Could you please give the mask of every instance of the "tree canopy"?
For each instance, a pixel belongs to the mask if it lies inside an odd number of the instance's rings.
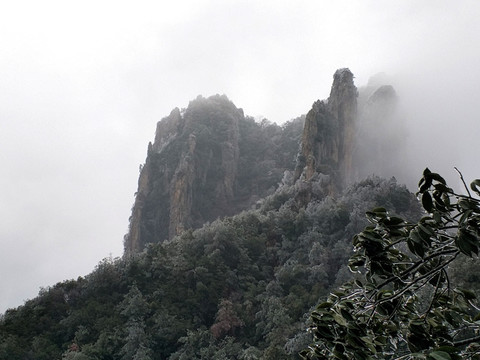
[[[460,174],[466,190],[466,195],[456,193],[439,174],[433,173],[427,167],[420,181],[417,194],[426,212],[418,222],[409,222],[400,217],[391,215],[384,207],[376,208],[366,213],[370,224],[353,238],[354,252],[348,263],[350,270],[356,273],[356,278],[346,283],[328,296],[327,301],[320,303],[312,313],[310,329],[314,337],[314,342],[300,354],[306,359],[388,359],[405,360],[416,359],[435,360],[480,359],[480,313],[475,304],[476,294],[469,289],[457,287],[451,282],[450,269],[469,258],[477,258],[480,244],[480,200],[473,195],[480,195],[480,180],[473,180],[469,190]]]
[[[419,216],[418,203],[412,193],[395,181],[372,177],[353,185],[335,197],[325,196],[321,183],[285,185],[257,204],[257,208],[207,224],[198,230],[188,231],[168,242],[149,245],[143,253],[102,261],[88,276],[62,282],[45,289],[38,296],[15,309],[8,310],[0,319],[0,359],[18,360],[31,359],[84,359],[94,360],[133,359],[171,360],[178,359],[263,359],[268,360],[299,359],[298,353],[313,340],[305,331],[312,308],[351,275],[346,266],[352,251],[352,237],[366,226],[365,211],[373,207],[382,206],[391,209],[399,216],[413,219]],[[307,190],[311,192],[311,201],[301,207],[298,200]]]

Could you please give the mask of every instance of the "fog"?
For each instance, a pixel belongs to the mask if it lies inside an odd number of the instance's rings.
[[[89,273],[102,258],[120,256],[137,185],[139,164],[144,163],[148,141],[153,140],[156,122],[176,107],[184,107],[198,95],[225,94],[248,115],[263,117],[281,123],[307,112],[315,100],[328,98],[334,70],[346,66],[355,74],[357,86],[366,85],[371,75],[384,71],[395,87],[406,132],[406,144],[399,152],[404,165],[397,167],[397,179],[407,182],[420,175],[426,165],[458,185],[458,177],[452,167],[457,166],[469,181],[480,175],[478,135],[480,131],[478,117],[480,64],[480,3],[476,1],[301,1],[176,1],[171,3],[154,1],[92,1],[72,2],[48,1],[18,1],[2,4],[0,14],[0,177],[1,196],[0,207],[0,312],[35,296],[40,288]]]

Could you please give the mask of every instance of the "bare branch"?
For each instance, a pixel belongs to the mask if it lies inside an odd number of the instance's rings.
[[[397,279],[400,279],[410,274],[410,273],[421,265],[430,260],[436,257],[446,255],[455,254],[454,258],[458,255],[459,251],[454,249],[448,249],[450,250],[445,250],[440,252],[434,253],[424,258],[419,260],[416,262],[410,267],[397,276],[393,276],[389,278],[382,283],[377,286],[375,290],[379,291],[378,290],[392,282]]]
[[[461,340],[454,342],[453,345],[457,347],[458,346],[462,346],[470,344],[476,342],[480,341],[480,335],[478,336]]]
[[[457,167],[454,167],[454,168],[458,173],[462,182],[463,183],[466,190],[470,198],[471,198],[471,194],[465,181],[462,173],[461,173]]]

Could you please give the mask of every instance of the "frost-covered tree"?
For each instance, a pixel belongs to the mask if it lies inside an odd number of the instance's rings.
[[[145,319],[148,309],[148,305],[135,283],[130,289],[124,300],[121,304],[122,309],[121,314],[127,317],[126,328],[126,334],[125,343],[122,349],[122,359],[149,360],[151,359],[151,351],[149,348],[149,342],[148,337],[145,331],[146,327],[145,323]]]
[[[353,238],[354,253],[349,262],[349,268],[358,275],[356,279],[349,282],[330,294],[328,300],[318,305],[311,315],[314,343],[301,354],[306,359],[384,359],[409,360],[418,359],[433,360],[480,359],[480,314],[474,302],[476,297],[472,291],[454,286],[448,268],[467,257],[477,259],[480,242],[480,200],[471,194],[480,195],[480,180],[475,180],[471,185],[471,191],[465,186],[467,195],[457,194],[449,187],[441,176],[426,169],[420,181],[418,195],[425,210],[424,216],[417,222],[412,223],[388,213],[385,208],[377,208],[367,213],[370,225]]]

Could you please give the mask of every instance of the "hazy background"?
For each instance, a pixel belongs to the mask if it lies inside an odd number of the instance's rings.
[[[479,156],[480,50],[480,1],[365,1],[171,1],[2,1],[0,12],[0,313],[36,295],[40,287],[89,273],[102,258],[120,256],[137,185],[139,164],[144,163],[148,141],[153,140],[156,122],[176,107],[186,107],[189,101],[199,95],[225,94],[248,115],[261,116],[280,123],[307,112],[315,100],[328,97],[334,71],[341,67],[349,67],[355,75],[357,87],[366,84],[371,75],[383,71],[393,79],[405,113],[409,137],[405,157],[418,178],[426,165],[456,182],[453,166],[458,166],[469,180],[480,176]]]

